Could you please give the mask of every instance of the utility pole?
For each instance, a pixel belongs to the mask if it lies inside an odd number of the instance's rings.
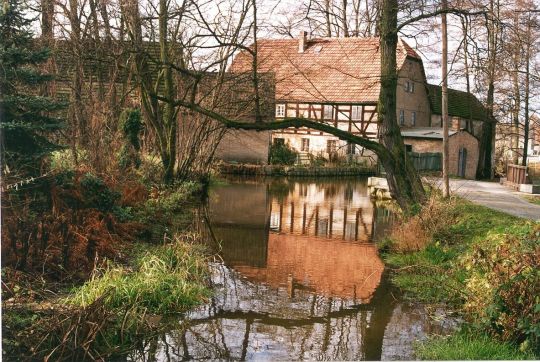
[[[442,115],[443,137],[443,158],[442,156],[443,163],[442,167],[443,171],[443,197],[447,198],[450,196],[449,181],[449,149],[448,140],[449,136],[448,125],[448,81],[447,76],[448,50],[447,27],[447,15],[445,11],[447,8],[447,0],[442,0],[442,8],[443,12],[441,16],[442,44]]]

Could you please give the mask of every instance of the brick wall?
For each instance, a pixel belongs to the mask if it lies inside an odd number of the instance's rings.
[[[408,138],[404,138],[404,144],[412,146],[412,151],[418,153],[425,153],[442,152],[442,141],[434,139]]]
[[[408,59],[398,73],[398,84],[396,97],[398,120],[399,122],[399,110],[404,110],[405,122],[404,127],[411,127],[412,110],[416,112],[416,122],[415,127],[428,127],[430,122],[430,116],[431,112],[427,93],[425,85],[424,86],[425,81],[422,69],[422,66],[420,62]],[[414,92],[405,92],[405,85],[407,80],[414,82]]]
[[[458,168],[459,152],[460,148],[464,148],[467,150],[466,163],[465,178],[470,179],[474,179],[475,177],[479,154],[478,146],[478,140],[468,132],[462,131],[452,135],[449,139],[449,171],[450,175],[458,175]],[[442,152],[442,139],[404,138],[404,144],[412,146],[412,151],[417,153],[438,152]]]
[[[449,173],[452,175],[458,175],[458,167],[459,151],[462,147],[467,150],[466,163],[465,178],[470,179],[475,179],[479,155],[479,149],[478,140],[468,132],[463,132],[463,131],[455,134],[449,138]]]
[[[216,151],[216,157],[221,160],[245,163],[266,164],[268,161],[270,138],[270,131],[265,131],[261,132],[241,130],[229,130],[222,139],[219,144]]]

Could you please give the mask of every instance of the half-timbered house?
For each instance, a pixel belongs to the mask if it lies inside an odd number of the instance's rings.
[[[303,117],[331,124],[338,128],[366,138],[379,139],[379,126],[377,116],[377,105],[380,89],[380,58],[378,38],[322,38],[308,39],[306,32],[301,32],[299,39],[260,39],[257,44],[257,63],[259,72],[275,72],[275,118],[296,117]],[[399,111],[398,117],[402,127],[426,127],[430,125],[430,107],[426,86],[426,80],[421,58],[408,44],[400,39],[397,50],[398,74],[397,107]],[[348,144],[332,135],[306,128],[298,129],[293,128],[272,132],[272,143],[284,142],[301,153],[328,158],[344,156],[358,160],[375,161],[372,153],[356,145]],[[242,51],[235,59],[231,67],[231,72],[244,72],[251,68],[253,63],[252,55]]]

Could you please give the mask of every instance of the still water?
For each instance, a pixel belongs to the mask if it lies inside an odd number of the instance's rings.
[[[213,286],[216,293],[209,303],[188,313],[173,330],[148,343],[144,351],[132,357],[141,360],[235,359],[240,360],[390,360],[414,358],[413,343],[431,333],[443,333],[456,323],[445,316],[443,310],[427,310],[422,306],[404,302],[388,282],[384,264],[373,242],[384,236],[393,218],[387,209],[375,205],[368,196],[366,179],[302,180],[271,179],[267,180],[233,180],[211,189],[208,202],[201,210],[202,228],[210,245],[223,260],[211,264]]]

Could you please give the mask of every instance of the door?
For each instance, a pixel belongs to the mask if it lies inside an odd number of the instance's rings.
[[[459,152],[458,163],[458,176],[464,178],[465,178],[466,172],[467,153],[467,149],[465,148],[460,148]]]

